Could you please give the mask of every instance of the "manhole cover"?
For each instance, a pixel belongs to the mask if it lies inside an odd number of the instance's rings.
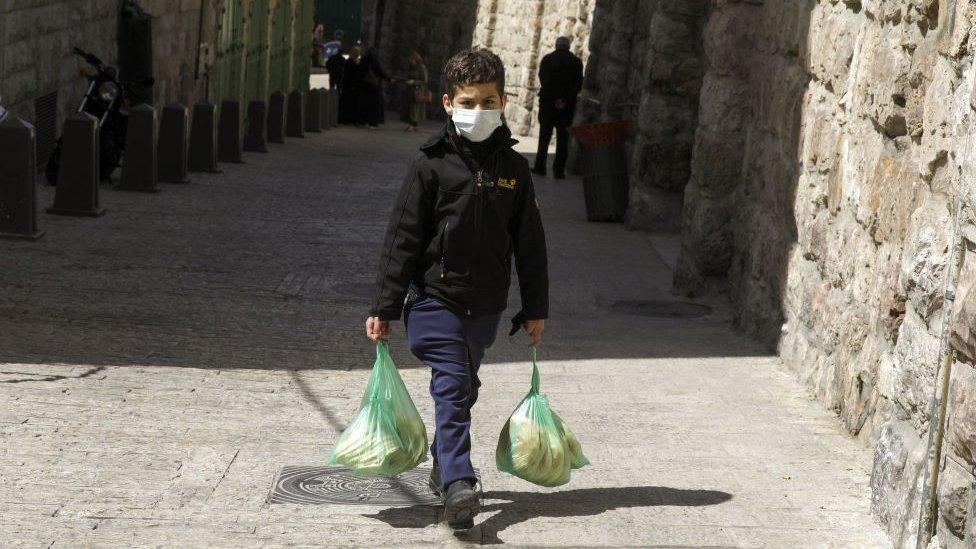
[[[617,312],[634,315],[661,318],[698,318],[712,313],[711,307],[695,303],[674,301],[647,301],[633,300],[631,301],[619,301],[612,304],[611,309]]]
[[[401,506],[440,504],[440,498],[431,491],[427,484],[431,468],[416,468],[393,478],[369,478],[357,477],[344,467],[326,466],[284,466],[276,479],[269,499],[269,503],[316,504],[351,504]]]
[[[355,282],[351,283],[342,283],[332,286],[333,290],[342,294],[360,299],[371,300],[375,297],[376,287],[374,283]]]

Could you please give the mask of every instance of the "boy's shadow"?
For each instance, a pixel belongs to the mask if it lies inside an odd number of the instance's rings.
[[[548,493],[503,491],[491,491],[483,493],[483,500],[504,500],[508,503],[493,503],[482,506],[482,516],[499,511],[483,521],[472,531],[463,535],[466,540],[488,544],[501,544],[498,533],[518,523],[540,517],[568,517],[595,516],[609,510],[621,508],[661,506],[695,506],[714,505],[730,500],[733,496],[727,492],[708,490],[686,490],[653,486],[637,487],[595,488],[579,489]],[[389,508],[374,514],[362,515],[381,520],[395,528],[424,528],[438,523],[440,519],[439,509],[425,504],[406,507]]]

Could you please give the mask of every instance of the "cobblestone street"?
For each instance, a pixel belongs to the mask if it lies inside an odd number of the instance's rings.
[[[240,547],[265,546],[397,546],[506,543],[535,546],[886,547],[890,544],[869,514],[871,450],[849,437],[836,417],[812,398],[775,356],[730,329],[728,306],[716,300],[704,317],[653,317],[627,313],[629,300],[664,301],[677,312],[684,310],[670,290],[678,239],[585,221],[580,178],[536,180],[550,247],[552,307],[540,354],[542,390],[579,437],[592,466],[574,472],[569,485],[546,490],[497,471],[493,458],[499,429],[529,386],[528,336],[506,337],[508,320],[520,307],[513,287],[497,344],[488,352],[475,414],[473,459],[482,476],[486,501],[480,527],[459,538],[438,522],[437,508],[425,506],[309,505],[267,503],[276,472],[288,465],[324,465],[332,442],[357,409],[375,351],[362,334],[383,230],[406,164],[436,125],[411,135],[391,121],[382,132],[342,128],[273,146],[269,155],[247,154],[245,164],[222,164],[223,174],[191,174],[192,185],[167,185],[159,195],[101,190],[107,214],[98,219],[42,216],[46,236],[37,242],[0,241],[0,545],[33,547],[126,546]],[[426,390],[430,373],[409,354],[400,322],[393,324],[392,353],[430,431],[434,412]],[[42,187],[39,206],[49,206],[54,189]],[[529,137],[517,147],[524,153],[535,149]]]

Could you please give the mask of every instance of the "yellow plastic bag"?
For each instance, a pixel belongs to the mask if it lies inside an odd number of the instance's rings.
[[[540,377],[536,360],[536,348],[532,347],[533,370],[531,388],[507,421],[500,434],[496,451],[496,465],[501,470],[538,485],[553,487],[567,483],[570,479],[572,469],[578,469],[590,463],[582,453],[580,442],[575,435],[550,406],[546,396],[539,394]]]
[[[357,415],[353,421],[338,438],[331,452],[328,463],[332,465],[343,465],[349,467],[353,473],[362,476],[395,476],[416,466],[427,459],[427,436],[424,424],[391,358],[386,343],[380,342],[376,345],[377,357]]]

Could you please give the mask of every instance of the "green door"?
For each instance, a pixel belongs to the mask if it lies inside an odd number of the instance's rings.
[[[360,40],[362,23],[362,0],[315,0],[315,10],[314,19],[324,24],[325,28],[325,37],[326,41],[339,40],[345,48],[355,44]]]
[[[309,88],[311,65],[311,52],[312,34],[314,23],[314,0],[298,0],[295,14],[293,35],[294,39],[292,78],[292,88],[307,92]]]
[[[218,20],[218,32],[216,56],[217,74],[217,101],[232,100],[241,101],[243,97],[244,45],[245,15],[241,0],[225,0],[220,8]]]
[[[248,25],[247,56],[245,74],[245,106],[254,100],[267,101],[269,93],[268,88],[269,21],[269,11],[268,0],[252,0]]]
[[[271,36],[269,59],[270,92],[281,92],[286,94],[290,91],[290,83],[292,63],[292,35],[293,19],[292,0],[276,0],[271,12],[271,24],[270,28]]]

